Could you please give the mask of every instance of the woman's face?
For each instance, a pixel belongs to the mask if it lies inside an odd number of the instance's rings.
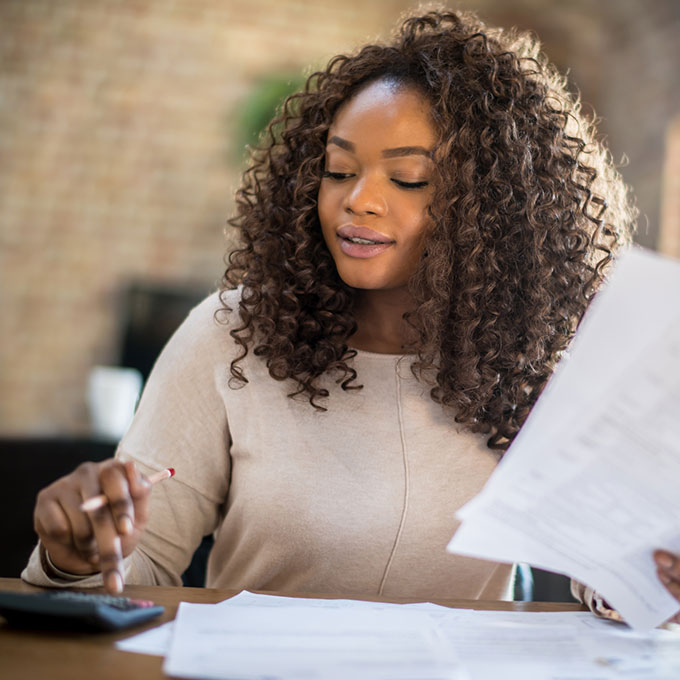
[[[329,129],[324,173],[318,197],[318,211],[324,238],[343,281],[353,287],[366,290],[390,290],[403,288],[414,271],[423,252],[423,241],[429,225],[427,209],[432,193],[431,182],[434,167],[430,155],[436,140],[428,106],[417,91],[385,81],[377,81],[364,88],[340,107]]]

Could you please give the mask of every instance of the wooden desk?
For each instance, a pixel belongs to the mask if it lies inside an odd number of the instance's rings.
[[[215,603],[234,595],[236,591],[212,589],[150,586],[126,586],[124,595],[132,597],[151,600],[167,608],[162,616],[146,625],[111,634],[40,632],[12,630],[2,621],[0,625],[0,677],[4,680],[135,680],[139,678],[150,680],[166,678],[162,671],[162,658],[158,657],[120,651],[112,644],[116,641],[173,619],[180,601],[200,603]],[[526,611],[579,611],[582,605],[570,603],[526,603],[456,600],[438,601],[437,603],[456,608]],[[39,590],[16,579],[0,578],[0,590],[29,591]],[[404,602],[419,600],[391,600],[386,598],[381,601]]]

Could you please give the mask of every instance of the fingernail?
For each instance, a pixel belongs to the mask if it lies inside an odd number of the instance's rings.
[[[657,557],[657,564],[661,567],[665,569],[670,569],[673,565],[673,560],[668,554],[662,554]]]
[[[122,516],[120,520],[121,529],[124,534],[129,535],[133,533],[134,528],[133,524],[131,520],[128,516]]]

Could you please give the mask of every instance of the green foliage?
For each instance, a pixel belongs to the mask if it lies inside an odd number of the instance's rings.
[[[254,85],[249,96],[241,104],[241,109],[236,122],[236,138],[234,147],[238,157],[242,158],[247,146],[257,145],[261,140],[267,126],[274,117],[280,113],[284,102],[288,96],[302,89],[305,79],[302,73],[281,72],[270,74],[259,79]]]

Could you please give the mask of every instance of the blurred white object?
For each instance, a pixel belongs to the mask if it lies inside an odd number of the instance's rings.
[[[96,366],[91,369],[88,381],[88,402],[93,434],[118,440],[124,435],[128,428],[132,419],[136,405],[140,395],[143,381],[141,373],[137,369],[130,368],[103,366]]]

